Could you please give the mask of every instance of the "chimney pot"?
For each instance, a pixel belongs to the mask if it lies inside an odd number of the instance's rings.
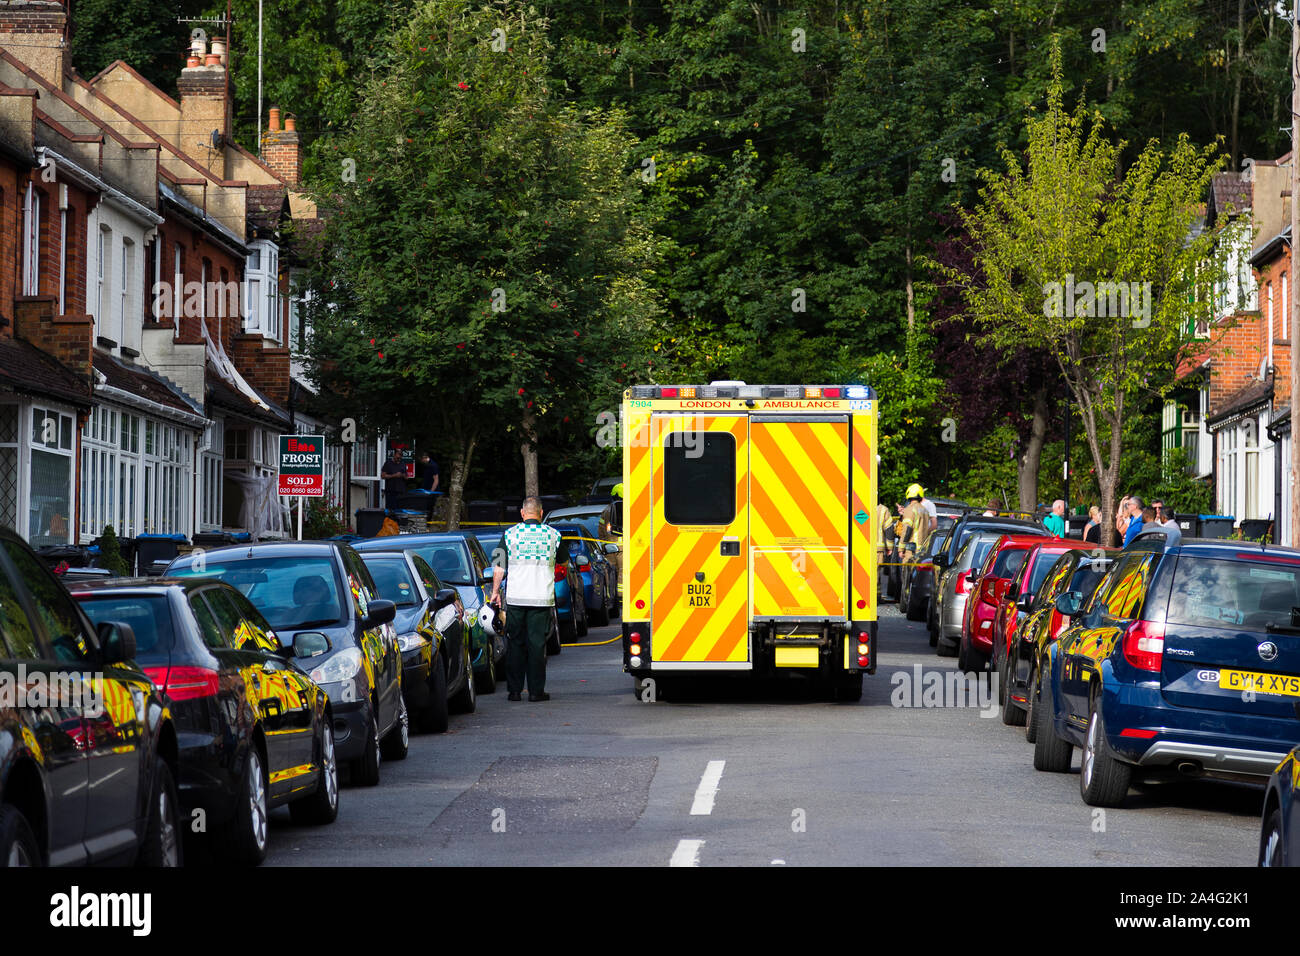
[[[286,132],[291,132],[296,131],[296,118],[292,116],[287,116],[284,121],[284,127]]]
[[[281,115],[281,111],[279,107],[272,106],[269,110],[269,131],[276,132],[280,131]]]

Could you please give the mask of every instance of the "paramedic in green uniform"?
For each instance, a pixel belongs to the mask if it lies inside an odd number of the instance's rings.
[[[506,666],[509,701],[521,700],[526,677],[530,701],[547,701],[551,696],[545,692],[546,646],[555,600],[555,567],[568,562],[568,546],[556,528],[541,524],[542,506],[539,497],[528,497],[521,504],[522,522],[507,529],[497,546],[504,564],[493,567],[493,586],[490,603],[499,604],[501,583],[507,570],[511,573],[506,616],[508,646]]]

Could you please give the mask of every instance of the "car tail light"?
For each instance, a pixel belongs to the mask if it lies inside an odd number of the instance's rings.
[[[555,567],[554,578],[555,582],[563,581],[567,575],[567,567],[563,565],[558,565]]]
[[[1161,671],[1164,645],[1164,625],[1140,620],[1134,622],[1125,631],[1123,637],[1123,652],[1126,659],[1131,665],[1140,670],[1155,672]]]
[[[579,572],[586,573],[591,570],[591,566],[589,562],[584,562],[577,565]]]
[[[969,571],[963,571],[958,574],[955,583],[955,594],[965,594],[968,590],[968,583]]]
[[[158,686],[159,690],[175,701],[208,697],[217,695],[219,684],[219,676],[217,671],[207,668],[195,666],[167,666],[162,667],[148,667],[144,669],[147,676]]]

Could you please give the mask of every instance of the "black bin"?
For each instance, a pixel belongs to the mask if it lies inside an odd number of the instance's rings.
[[[1240,524],[1243,538],[1250,541],[1259,541],[1267,536],[1268,543],[1272,543],[1272,527],[1273,523],[1272,519],[1265,518],[1261,519],[1243,519]]]
[[[1090,520],[1090,516],[1086,515],[1067,515],[1065,519],[1066,523],[1066,537],[1082,539],[1084,529]]]
[[[36,549],[36,553],[41,562],[51,569],[55,568],[60,562],[66,562],[69,567],[86,567],[89,563],[89,557],[85,547],[72,545],[52,545]]]
[[[1199,515],[1200,529],[1199,536],[1206,538],[1229,538],[1234,531],[1235,517],[1228,515]]]
[[[1201,537],[1199,515],[1192,513],[1174,513],[1173,517],[1179,528],[1182,535],[1192,537]]]
[[[357,533],[363,537],[368,538],[375,537],[382,528],[386,512],[383,508],[360,508],[355,513],[355,525]]]
[[[504,502],[500,500],[473,500],[468,503],[468,520],[472,522],[484,522],[503,523],[505,518],[505,509]]]
[[[399,510],[412,511],[427,515],[431,514],[438,496],[431,493],[417,492],[408,492],[398,498],[397,506]]]
[[[230,545],[235,543],[233,534],[229,532],[204,532],[193,535],[193,543],[196,548],[210,549]]]
[[[181,535],[154,536],[142,535],[135,538],[138,572],[143,575],[157,576],[162,574],[168,564],[178,556],[180,546],[188,541]]]
[[[520,509],[523,500],[522,496],[506,496],[502,498],[503,511],[504,511],[502,520],[506,523],[518,522],[521,518]]]
[[[567,506],[567,499],[562,495],[542,495],[540,498],[543,510],[543,514],[547,514],[552,511]]]

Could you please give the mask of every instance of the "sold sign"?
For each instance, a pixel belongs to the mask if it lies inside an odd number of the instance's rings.
[[[284,496],[324,496],[324,466],[323,459],[325,440],[324,435],[279,435],[279,448],[278,494]]]

